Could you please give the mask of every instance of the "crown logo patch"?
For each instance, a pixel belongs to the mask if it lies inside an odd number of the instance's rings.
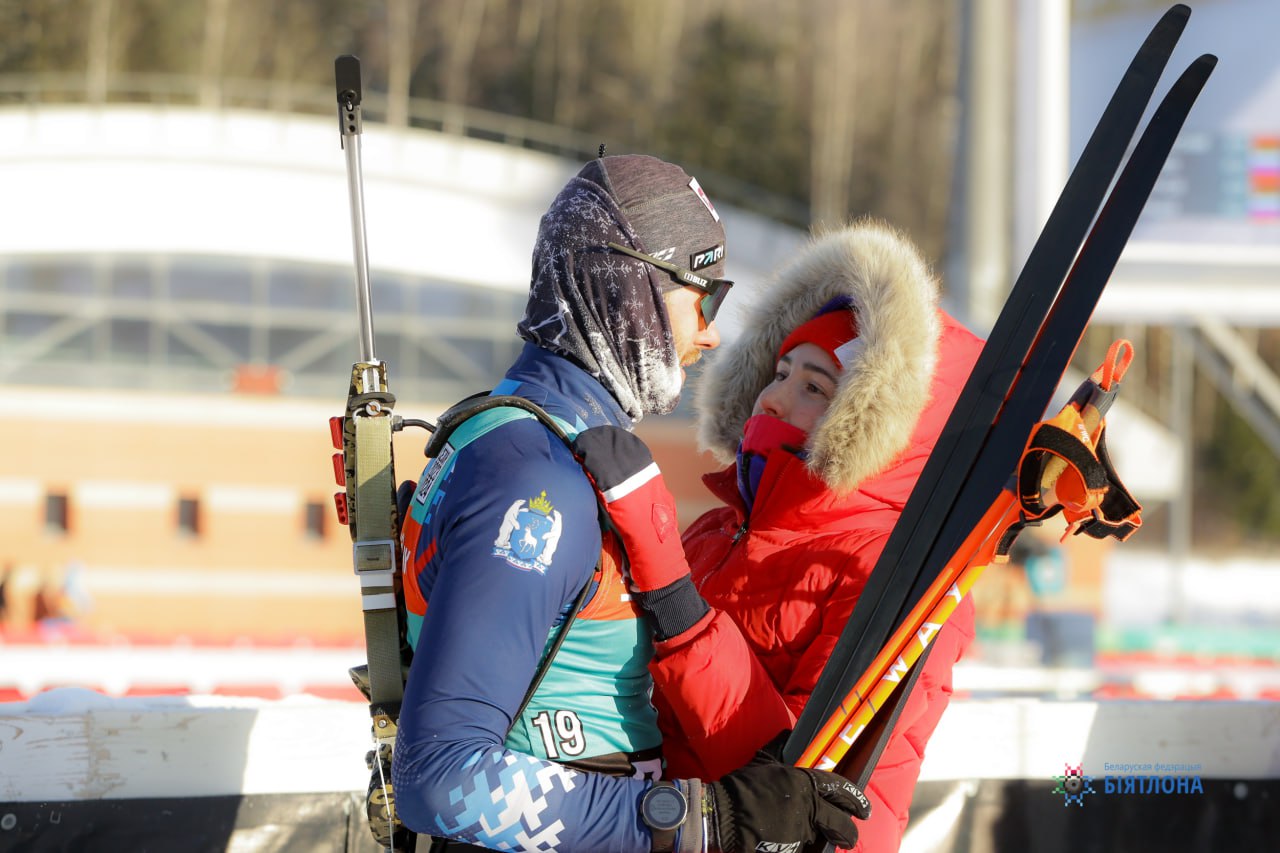
[[[548,498],[546,490],[541,490],[537,496],[525,500],[517,499],[507,509],[499,526],[498,534],[493,543],[493,555],[503,558],[509,565],[521,570],[544,574],[551,563],[562,532],[563,518]]]
[[[543,515],[550,515],[553,511],[553,506],[547,498],[545,490],[542,490],[538,497],[533,498],[528,501],[528,508]]]

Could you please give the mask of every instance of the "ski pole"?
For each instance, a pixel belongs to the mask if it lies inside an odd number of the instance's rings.
[[[960,590],[961,574],[979,553],[993,553],[999,537],[993,532],[1003,532],[1016,518],[1016,499],[1012,490],[1004,489],[956,554],[969,556],[964,560],[953,558],[933,582],[926,593],[894,632],[880,652],[797,760],[797,766],[832,770],[845,755],[892,690],[906,675],[976,578],[975,573]],[[868,706],[867,701],[877,686],[888,684],[890,689],[874,695],[879,700]]]
[[[991,562],[1004,560],[1012,540],[1009,533],[1028,519],[1027,507],[1046,505],[1045,495],[1053,494],[1053,506],[1062,508],[1068,520],[1089,517],[1104,499],[1108,486],[1091,489],[1077,467],[1065,456],[1049,451],[1032,477],[1021,464],[1019,475],[1012,479],[893,635],[796,762],[798,766],[834,770],[932,642],[952,613]],[[1123,339],[1112,344],[1101,367],[1081,385],[1061,412],[1032,431],[1028,446],[1042,428],[1056,429],[1082,444],[1097,445],[1105,415],[1117,393],[1118,385],[1133,357],[1133,344]],[[1063,474],[1073,469],[1079,478],[1063,483]],[[1034,518],[1046,518],[1052,511],[1047,509]],[[1075,531],[1074,520],[1063,537]]]

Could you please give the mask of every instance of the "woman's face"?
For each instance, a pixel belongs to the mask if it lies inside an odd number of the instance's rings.
[[[826,351],[812,343],[803,343],[792,349],[778,361],[773,381],[762,390],[755,403],[752,415],[767,414],[809,433],[827,409],[836,390],[840,367]]]

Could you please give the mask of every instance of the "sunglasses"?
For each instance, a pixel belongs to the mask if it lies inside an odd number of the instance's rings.
[[[608,242],[609,248],[650,264],[670,274],[680,286],[694,287],[705,295],[699,300],[699,310],[707,326],[711,324],[733,285],[731,280],[703,277],[687,269],[671,263],[613,242]]]

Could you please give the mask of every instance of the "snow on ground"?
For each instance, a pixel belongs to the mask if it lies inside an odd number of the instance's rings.
[[[0,703],[0,715],[15,715],[24,714],[46,717],[74,716],[103,710],[141,713],[192,710],[251,710],[266,707],[313,707],[324,704],[327,700],[305,694],[291,696],[278,700],[269,700],[253,697],[210,695],[110,696],[93,689],[78,687],[61,687],[44,691],[24,702]]]
[[[371,747],[369,714],[365,704],[295,697],[278,700],[208,696],[110,697],[86,688],[60,687],[42,693],[26,702],[0,705],[0,801],[28,802],[150,797],[277,793],[304,793],[363,790],[370,777],[363,757]]]
[[[244,646],[222,647],[194,647],[178,643],[169,646],[116,644],[106,645],[52,643],[5,645],[0,653],[0,686],[13,686],[25,697],[51,687],[73,686],[94,688],[107,695],[120,696],[146,688],[148,693],[233,694],[236,686],[275,685],[284,696],[319,688],[334,699],[341,695],[359,700],[346,670],[365,661],[363,648],[279,648]]]

